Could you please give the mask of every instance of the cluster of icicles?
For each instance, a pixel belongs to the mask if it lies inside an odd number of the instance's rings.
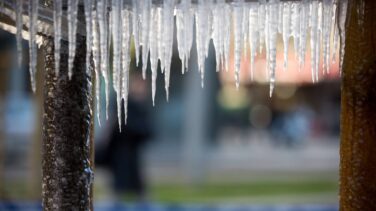
[[[318,81],[320,58],[323,64],[323,71],[328,73],[331,60],[335,58],[339,40],[344,41],[344,34],[340,34],[337,26],[345,23],[338,22],[344,14],[337,14],[337,8],[346,6],[347,1],[325,0],[319,1],[313,0],[291,1],[269,0],[261,0],[253,2],[245,2],[241,0],[236,0],[229,3],[224,0],[198,0],[194,3],[189,0],[163,0],[163,3],[153,4],[152,0],[133,0],[130,4],[124,0],[83,0],[86,20],[87,52],[86,63],[88,72],[91,55],[93,56],[96,78],[103,77],[105,89],[106,108],[109,103],[110,77],[116,93],[119,125],[121,125],[121,104],[124,100],[125,120],[127,113],[127,103],[129,82],[130,50],[131,38],[135,44],[135,56],[137,65],[142,60],[142,74],[145,79],[149,57],[151,73],[153,105],[155,96],[158,63],[165,79],[165,86],[167,98],[169,89],[171,60],[173,52],[174,28],[176,23],[176,34],[178,51],[182,64],[182,72],[188,70],[188,62],[193,41],[195,35],[199,71],[201,75],[203,87],[205,67],[205,59],[208,55],[209,44],[212,39],[215,49],[217,70],[234,68],[236,85],[239,86],[239,77],[241,57],[249,48],[251,65],[250,71],[252,76],[254,71],[254,62],[256,54],[266,51],[267,70],[270,83],[270,94],[272,94],[275,81],[277,35],[282,34],[284,46],[284,70],[289,66],[287,57],[290,37],[294,38],[294,49],[300,68],[304,66],[307,42],[310,37],[312,81]],[[69,43],[68,72],[69,77],[73,75],[72,68],[76,49],[77,15],[79,0],[67,0],[68,39]],[[30,70],[32,86],[35,91],[36,49],[35,38],[38,7],[38,1],[29,1],[30,27]],[[56,75],[59,70],[61,30],[62,18],[62,0],[53,0],[54,11],[55,63]],[[16,8],[18,52],[22,52],[20,42],[21,38],[22,22],[18,19],[22,18],[23,0],[17,0]],[[99,121],[100,101],[100,79],[95,87],[97,106],[97,115]],[[230,49],[230,43],[234,39],[234,67],[229,67]],[[112,61],[108,58],[112,52]],[[331,50],[331,42],[334,46]],[[339,50],[343,55],[343,49]]]

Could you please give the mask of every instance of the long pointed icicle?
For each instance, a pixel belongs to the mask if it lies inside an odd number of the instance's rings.
[[[164,32],[163,17],[162,12],[162,8],[159,8],[157,11],[156,18],[158,19],[157,23],[158,23],[157,27],[158,29],[157,38],[158,54],[158,58],[160,62],[160,67],[161,73],[163,73],[165,68],[164,60],[165,62],[164,53],[164,42],[163,44],[164,38],[163,39]]]
[[[17,31],[16,35],[17,49],[17,56],[18,54],[17,62],[18,68],[21,68],[22,66],[22,56],[23,52],[22,43],[22,38],[23,22],[22,18],[23,10],[23,0],[17,0],[16,3],[16,23]]]
[[[261,53],[265,43],[265,28],[266,10],[266,0],[261,0],[259,1],[258,14],[258,18],[259,36],[259,52]]]
[[[201,84],[202,88],[204,86],[205,64],[205,58],[207,54],[207,51],[210,39],[209,22],[210,5],[210,1],[208,0],[199,0],[198,3],[198,7],[196,13],[196,44],[198,59],[198,63],[199,71],[201,74]]]
[[[121,91],[122,83],[121,85],[122,79],[121,81],[122,76],[121,67],[121,55],[122,41],[121,37],[122,37],[121,17],[121,13],[123,2],[122,0],[112,1],[112,10],[111,12],[112,16],[110,25],[112,26],[112,38],[113,60],[112,61],[113,78],[112,78],[114,90],[115,90],[116,94],[117,114],[119,126],[119,131],[121,131],[121,113],[122,109],[121,104],[122,100]]]
[[[158,7],[153,7],[151,11],[150,21],[151,25],[150,33],[149,37],[150,49],[150,60],[152,76],[152,85],[151,83],[152,91],[152,97],[153,107],[155,104],[156,84],[157,75],[158,61],[158,37],[156,36],[158,32],[158,24],[159,18],[158,20],[158,15],[160,8]]]
[[[223,4],[223,12],[221,20],[223,22],[223,26],[221,29],[223,36],[223,56],[222,61],[223,59],[222,66],[224,67],[221,67],[227,71],[228,71],[230,67],[229,68],[230,52],[231,32],[232,23],[231,14],[231,7],[227,4]]]
[[[190,54],[190,50],[192,45],[193,31],[193,17],[191,11],[191,1],[189,0],[183,0],[179,6],[180,6],[176,13],[177,40],[178,46],[179,57],[182,63],[182,73],[184,73],[186,68],[187,68],[188,61]]]
[[[247,46],[249,35],[248,37],[249,29],[248,31],[249,23],[249,4],[245,4],[243,1],[243,8],[242,23],[243,41],[242,40],[243,46],[242,45],[243,50],[243,54],[246,55],[247,53],[248,46]]]
[[[342,72],[342,68],[345,48],[345,28],[346,20],[347,8],[348,0],[342,0],[337,2],[339,2],[338,8],[339,10],[338,25],[340,41],[340,57],[339,64],[340,72]],[[365,8],[361,8],[360,10],[361,10]],[[361,11],[359,12],[363,12],[365,11]]]
[[[62,25],[62,0],[55,0],[54,3],[54,49],[55,69],[55,75],[58,76],[59,76],[60,63],[60,57],[61,41],[62,33],[61,29]]]
[[[100,73],[101,63],[100,58],[101,60],[100,53],[100,41],[99,24],[97,21],[97,16],[98,12],[97,11],[93,11],[92,27],[93,37],[93,43],[92,48],[94,65],[95,75],[95,80],[96,78],[95,85],[96,106],[96,107],[98,123],[101,125],[100,114],[101,107],[100,96],[100,83],[101,85]]]
[[[251,66],[250,64],[251,74],[251,80],[253,80],[255,70],[254,65],[255,61],[255,57],[257,53],[257,49],[259,48],[258,44],[259,40],[258,21],[258,3],[253,3],[250,8],[249,21],[249,33],[250,39],[249,37],[250,43],[249,41],[250,47],[250,56],[251,56],[250,60]]]
[[[143,79],[146,79],[146,70],[148,62],[149,46],[149,38],[150,20],[150,16],[152,1],[150,0],[140,0],[141,14],[141,35],[142,55],[142,75]]]
[[[233,10],[234,30],[234,48],[235,72],[235,79],[236,87],[239,88],[240,78],[240,68],[242,51],[243,43],[243,28],[242,24],[243,16],[242,18],[243,13],[243,9],[244,5],[242,4],[245,2],[240,0],[235,3]]]
[[[329,73],[330,63],[330,40],[332,21],[332,1],[330,0],[323,0],[323,30],[322,34],[323,62],[323,71],[328,74]]]
[[[323,25],[322,22],[323,15],[322,17],[322,2],[319,2],[318,7],[318,22],[317,39],[318,39],[316,43],[316,50],[315,54],[316,54],[315,68],[315,72],[316,82],[320,81],[319,80],[319,65],[320,61],[321,45],[322,41],[321,38]]]
[[[311,55],[311,68],[312,82],[316,82],[316,75],[315,77],[316,69],[316,44],[318,37],[318,3],[317,1],[313,1],[311,5],[310,25],[311,26],[310,29],[311,29],[310,33],[310,37]]]
[[[123,26],[122,33],[122,72],[123,70],[122,77],[122,98],[124,102],[124,121],[126,125],[127,119],[127,114],[128,110],[127,103],[128,105],[129,84],[129,69],[131,57],[130,54],[130,41],[131,33],[130,22],[131,24],[130,17],[130,13],[127,9],[123,9],[121,13],[122,17],[122,28]]]
[[[68,3],[67,19],[68,21],[68,39],[69,43],[68,46],[69,50],[68,55],[68,75],[71,80],[72,75],[73,63],[75,58],[76,48],[76,40],[77,22],[78,2],[78,0],[69,0]]]
[[[284,2],[283,5],[283,11],[282,9],[283,16],[282,31],[282,35],[284,46],[284,62],[283,69],[286,70],[288,66],[288,56],[289,44],[289,40],[291,32],[290,31],[291,27],[290,22],[291,24],[291,3],[289,2]]]
[[[139,63],[140,49],[140,9],[139,0],[132,0],[132,32],[135,48],[135,55],[136,61],[136,65],[137,67]]]
[[[275,81],[276,61],[276,52],[277,42],[278,22],[278,18],[279,0],[270,0],[268,7],[269,11],[268,13],[269,17],[269,21],[268,26],[269,27],[268,34],[268,45],[267,43],[268,49],[267,51],[269,55],[268,67],[269,65],[269,70],[270,92],[270,96],[271,98],[274,88]]]
[[[299,64],[299,68],[300,70],[304,67],[305,63],[306,48],[307,34],[308,27],[309,21],[309,11],[310,7],[309,0],[302,0],[300,11],[300,21],[299,40],[299,50],[298,54]]]
[[[218,73],[221,68],[221,64],[223,69],[224,59],[224,39],[226,31],[226,27],[223,25],[225,21],[224,19],[225,1],[223,0],[217,0],[217,1],[213,9],[213,31],[212,38],[215,50],[216,58],[216,70]]]
[[[37,60],[37,46],[36,39],[37,31],[38,11],[39,4],[38,1],[33,1],[29,2],[29,17],[30,15],[29,24],[29,36],[30,34],[29,41],[29,53],[30,59],[29,63],[31,84],[31,86],[34,93],[36,90],[36,83],[35,79]]]
[[[106,109],[106,119],[108,119],[109,96],[109,90],[110,92],[109,85],[109,74],[108,65],[109,61],[108,54],[108,35],[107,14],[107,0],[98,0],[97,3],[97,16],[99,25],[100,39],[100,53],[101,57],[100,62],[101,66],[100,70],[102,75],[104,79],[105,87]]]
[[[300,39],[299,33],[300,35],[300,5],[301,7],[300,2],[293,2],[291,6],[292,7],[291,22],[291,32],[294,40],[294,44],[295,56],[297,59],[299,54],[300,49],[299,42],[300,44],[299,37]]]
[[[184,13],[185,5],[186,1],[183,1],[179,6],[176,11],[176,31],[178,54],[182,64],[181,71],[183,75],[185,71],[185,66],[184,68],[185,62],[185,52],[184,48],[185,44],[184,24]]]
[[[338,48],[339,36],[338,27],[338,23],[337,16],[338,6],[337,4],[333,4],[332,13],[332,40],[333,46],[332,53],[331,58],[332,56],[332,62],[334,63],[336,59],[336,55]]]
[[[164,56],[165,60],[164,62],[165,68],[164,72],[165,76],[165,86],[166,96],[167,102],[169,98],[169,96],[170,76],[171,62],[172,57],[173,37],[174,27],[173,29],[174,7],[173,0],[164,0],[163,5],[163,26],[165,26],[164,31],[163,41],[164,49]]]
[[[86,25],[86,69],[87,73],[90,73],[90,61],[92,46],[92,5],[92,0],[84,0],[85,19]]]

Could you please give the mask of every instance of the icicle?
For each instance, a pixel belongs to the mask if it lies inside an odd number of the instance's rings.
[[[276,59],[277,35],[278,29],[278,18],[279,0],[270,0],[268,6],[268,11],[269,20],[267,28],[268,27],[269,28],[267,36],[267,45],[268,51],[267,49],[268,59],[269,76],[270,86],[270,96],[271,98],[274,88],[275,81]]]
[[[152,4],[151,0],[142,0],[140,1],[141,13],[141,35],[142,55],[142,75],[143,79],[146,79],[146,72],[148,60],[149,46],[149,36],[150,20],[151,6]]]
[[[36,83],[35,79],[37,60],[37,45],[36,40],[37,30],[38,12],[38,8],[39,4],[38,1],[31,1],[29,4],[29,17],[30,15],[29,24],[29,36],[30,34],[29,41],[29,54],[30,58],[29,65],[30,70],[31,86],[34,93],[36,90]]]
[[[135,49],[136,65],[137,67],[139,63],[140,49],[140,39],[139,35],[140,31],[140,9],[139,0],[132,0],[132,32],[134,40]]]
[[[333,44],[332,57],[332,62],[334,63],[336,59],[336,55],[338,48],[339,37],[338,28],[337,11],[337,4],[335,3],[333,4],[332,13],[332,31],[333,41],[332,39]]]
[[[105,85],[106,110],[106,119],[108,119],[109,94],[109,74],[108,65],[109,61],[108,54],[108,34],[107,13],[107,0],[97,0],[97,13],[98,11],[97,18],[98,18],[100,37],[99,35],[100,41],[100,56],[101,56],[100,60],[101,68],[100,68],[102,76],[103,76]]]
[[[100,53],[100,43],[99,26],[98,28],[99,23],[97,21],[97,16],[98,12],[97,11],[93,11],[93,17],[92,22],[93,42],[92,48],[94,65],[95,75],[95,87],[96,105],[97,117],[99,125],[101,125],[100,114],[101,107],[100,98],[100,86],[101,82],[100,75],[100,68],[101,63],[100,58],[101,60]]]
[[[193,38],[194,34],[193,35],[194,29],[194,15],[191,9],[191,0],[183,0],[186,2],[184,20],[185,40],[184,44],[185,42],[184,50],[185,48],[185,69],[186,67],[188,72],[188,61],[190,57],[191,50],[193,42]]]
[[[183,6],[181,5],[180,4],[178,9],[177,7],[176,14],[176,32],[177,42],[178,54],[182,64],[181,71],[183,75],[185,71],[185,48],[184,50],[185,45],[184,24],[184,15]],[[182,4],[186,3],[184,2],[180,3]]]
[[[250,38],[249,39],[250,41],[249,45],[250,43],[251,65],[251,80],[253,80],[253,76],[255,71],[254,67],[254,63],[255,57],[257,53],[259,38],[258,19],[258,3],[253,3],[250,8],[249,23],[249,34]]]
[[[322,2],[319,2],[318,5],[318,23],[317,39],[318,39],[316,43],[316,52],[315,70],[316,82],[318,82],[319,78],[319,69],[320,57],[321,47],[322,39],[321,41],[322,33],[322,29],[323,25],[322,20]]]
[[[86,25],[86,71],[89,75],[90,73],[90,61],[92,45],[92,0],[84,0],[85,19]]]
[[[212,0],[207,2],[208,6],[207,4],[208,11],[207,12],[208,18],[206,33],[209,35],[206,37],[205,52],[205,60],[209,55],[209,46],[213,31],[213,16],[212,12],[213,4],[214,0]]]
[[[222,58],[223,58],[224,50],[224,41],[225,27],[223,26],[224,20],[224,11],[225,1],[223,0],[219,0],[221,1],[217,1],[213,9],[213,32],[212,37],[215,50],[216,58],[216,71],[218,72],[220,69],[220,64],[222,64],[222,66],[224,62]]]
[[[75,58],[76,48],[76,41],[77,21],[77,20],[78,0],[69,0],[68,3],[67,17],[68,25],[68,42],[69,40],[68,48],[69,49],[68,56],[68,74],[70,80],[72,76],[73,63]]]
[[[269,28],[270,20],[269,22],[270,14],[269,10],[270,4],[266,4],[265,7],[265,19],[263,20],[264,24],[264,36],[265,36],[264,40],[265,44],[266,60],[266,70],[265,72],[267,77],[270,81],[270,68],[269,61],[270,63],[269,45],[270,39],[269,35],[269,31],[270,27]]]
[[[339,3],[338,7],[339,12],[338,21],[338,26],[340,41],[340,55],[339,66],[340,72],[342,72],[342,68],[345,48],[345,26],[346,20],[347,8],[348,0],[342,0],[337,2]],[[361,18],[363,18],[362,16]]]
[[[54,3],[54,49],[55,69],[55,74],[58,78],[59,75],[60,63],[60,57],[61,41],[62,33],[61,29],[62,19],[62,0],[55,0]]]
[[[161,7],[158,11],[157,15],[158,21],[158,32],[157,36],[158,48],[158,58],[160,62],[160,65],[161,73],[164,73],[165,66],[164,61],[165,63],[164,52],[164,39],[163,34],[164,36],[163,16],[162,13],[162,9]]]
[[[291,32],[290,33],[291,25],[290,27],[291,19],[291,3],[289,2],[284,2],[283,5],[283,11],[282,9],[283,17],[282,35],[284,46],[284,64],[283,69],[286,70],[288,66],[288,58],[289,40],[290,36]]]
[[[234,43],[235,53],[234,51],[235,69],[235,79],[236,87],[239,88],[240,78],[240,70],[241,58],[243,43],[242,45],[243,28],[242,24],[243,16],[242,18],[243,10],[243,1],[239,0],[234,5],[233,10],[234,30],[234,39],[235,39]]]
[[[229,68],[229,59],[231,36],[232,19],[231,18],[231,7],[226,4],[223,7],[223,18],[222,20],[223,24],[223,28],[221,28],[223,36],[223,60],[222,65],[224,66],[223,69],[225,69],[227,72]]]
[[[312,82],[316,82],[316,61],[317,63],[316,56],[316,50],[318,39],[318,2],[316,1],[312,1],[311,6],[310,26],[311,31],[310,32],[310,36],[311,56],[311,66]]]
[[[169,96],[170,75],[171,61],[172,57],[173,37],[174,27],[173,29],[174,7],[173,0],[164,0],[163,3],[163,19],[164,33],[163,40],[164,56],[165,60],[164,62],[165,68],[164,72],[165,76],[165,82],[166,98],[168,102]]]
[[[193,18],[192,14],[190,10],[191,5],[191,1],[189,0],[183,0],[179,6],[181,7],[176,11],[176,16],[177,38],[179,57],[182,63],[182,73],[185,73],[184,72],[187,67],[188,61],[190,54],[190,50],[192,45],[193,31]]]
[[[300,15],[299,17],[300,11],[300,3],[293,2],[291,6],[292,7],[291,28],[291,32],[294,40],[294,44],[295,56],[298,57],[299,51],[299,40],[300,22]]]
[[[158,37],[156,36],[158,32],[158,24],[159,18],[158,20],[158,15],[160,8],[158,7],[153,7],[151,11],[150,22],[151,24],[149,37],[150,49],[150,60],[152,76],[152,86],[151,84],[152,90],[152,98],[153,106],[155,106],[156,83],[157,76],[158,60]]]
[[[265,28],[266,10],[265,11],[266,4],[266,0],[260,0],[259,3],[260,3],[258,9],[258,20],[259,36],[260,40],[259,41],[259,51],[261,54],[264,45],[265,43]]]
[[[195,16],[196,14],[196,44],[198,59],[198,64],[199,70],[201,74],[201,84],[202,88],[204,86],[205,64],[205,58],[207,54],[207,51],[210,39],[209,18],[210,8],[210,4],[211,2],[207,0],[198,0],[198,6]]]
[[[323,0],[323,30],[322,34],[323,56],[323,70],[325,73],[329,73],[330,61],[330,40],[332,21],[332,0]]]
[[[248,34],[249,32],[248,28],[249,26],[249,4],[244,4],[243,2],[243,14],[242,25],[243,41],[242,40],[243,45],[243,47],[242,45],[244,55],[246,55],[247,51],[247,44],[249,36]]]
[[[281,2],[279,3],[278,14],[278,33],[283,34],[283,30],[284,18],[283,19],[284,15],[284,10],[285,6],[283,2]]]
[[[305,62],[306,49],[307,33],[309,21],[309,11],[310,7],[309,1],[311,0],[302,0],[300,12],[300,22],[299,41],[299,49],[298,53],[299,63],[299,67],[300,71],[304,66]]]
[[[130,13],[127,9],[123,9],[121,14],[122,16],[122,29],[123,27],[122,34],[122,72],[123,70],[122,77],[122,98],[124,102],[124,121],[126,125],[127,119],[128,104],[129,82],[129,69],[131,57],[130,54],[130,38],[131,34],[130,30]]]
[[[23,22],[22,18],[23,8],[23,0],[17,0],[16,3],[16,23],[17,31],[16,35],[17,49],[17,60],[18,68],[21,68],[22,66],[22,57],[23,53],[22,46],[22,38]]]
[[[113,73],[113,86],[116,93],[117,110],[117,114],[119,127],[119,131],[121,131],[121,113],[122,109],[121,104],[122,100],[121,91],[121,56],[122,40],[121,13],[123,2],[122,0],[118,0],[116,1],[112,1],[111,23],[109,24],[113,27],[111,28],[112,32],[112,36],[113,61],[112,65]]]

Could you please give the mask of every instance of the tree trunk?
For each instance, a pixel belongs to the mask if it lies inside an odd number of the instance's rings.
[[[73,76],[70,81],[68,77],[68,43],[62,40],[61,53],[60,70],[59,77],[55,77],[53,38],[45,38],[42,47],[45,51],[45,70],[44,93],[43,134],[43,150],[42,167],[43,171],[42,186],[43,206],[44,210],[92,210],[92,183],[93,179],[92,140],[92,91],[91,74],[86,73],[85,62],[85,38],[77,36],[77,47],[73,70]]]
[[[346,34],[346,43],[343,69],[342,88],[341,133],[340,164],[340,210],[347,211],[357,210],[368,211],[376,210],[376,146],[376,54],[376,1],[372,0],[349,0],[345,32]]]

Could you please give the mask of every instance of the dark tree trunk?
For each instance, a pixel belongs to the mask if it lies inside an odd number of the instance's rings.
[[[73,69],[73,76],[70,81],[68,77],[68,54],[67,56],[68,48],[67,42],[62,42],[60,69],[59,77],[55,77],[53,38],[48,37],[44,39],[42,48],[45,52],[44,108],[43,117],[43,157],[42,161],[43,177],[42,185],[43,193],[43,206],[44,210],[92,210],[92,182],[93,178],[92,145],[92,81],[91,74],[86,73],[85,62],[85,38],[77,36],[77,47],[76,56]]]
[[[372,211],[376,210],[376,105],[376,1],[372,0],[349,0],[346,33],[346,43],[343,69],[342,90],[341,127],[340,172],[340,210],[347,211]],[[364,6],[364,13],[360,12]]]

